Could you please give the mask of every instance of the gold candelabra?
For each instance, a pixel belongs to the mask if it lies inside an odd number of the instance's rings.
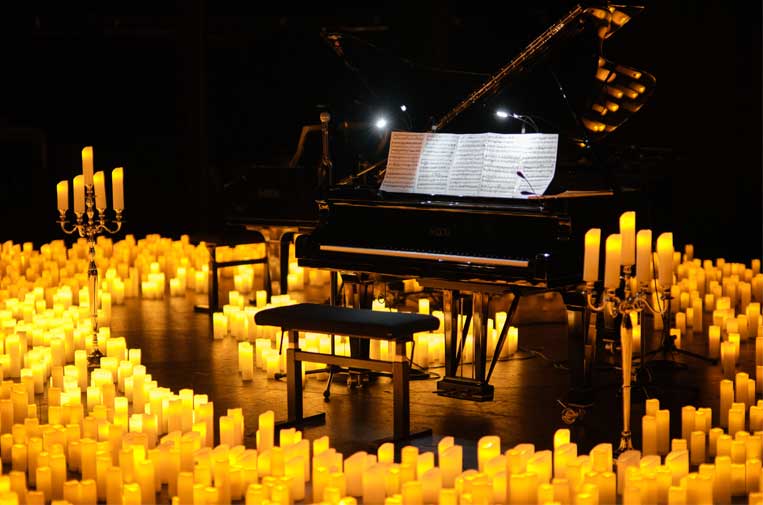
[[[602,312],[607,311],[611,317],[621,316],[620,332],[621,342],[622,376],[623,381],[622,388],[623,426],[621,433],[619,446],[616,451],[617,454],[633,449],[630,423],[631,411],[631,386],[633,347],[631,320],[631,314],[640,313],[647,310],[656,315],[663,316],[670,313],[670,302],[671,296],[669,287],[663,290],[661,297],[666,303],[659,308],[653,307],[649,301],[650,295],[647,284],[640,283],[637,289],[633,291],[633,266],[625,265],[621,268],[620,283],[623,287],[620,296],[615,289],[604,289],[600,300],[597,305],[594,300],[595,287],[594,282],[587,282],[585,291],[588,309],[595,312]],[[664,322],[663,329],[669,329],[669,323]]]
[[[96,237],[103,233],[114,234],[120,231],[123,223],[123,170],[120,166],[112,171],[113,206],[114,218],[109,221],[107,214],[104,174],[100,171],[93,174],[93,158],[92,147],[88,146],[82,150],[83,174],[74,177],[74,198],[73,221],[69,219],[68,192],[68,181],[62,181],[57,184],[59,217],[58,222],[63,232],[67,234],[77,234],[88,241],[88,289],[92,336],[91,337],[92,349],[88,356],[88,369],[98,368],[103,353],[99,350],[98,337],[98,272],[95,256]]]

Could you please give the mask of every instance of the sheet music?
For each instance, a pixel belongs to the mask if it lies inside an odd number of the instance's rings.
[[[405,132],[393,131],[391,135],[390,146],[384,180],[380,188],[385,191],[415,193],[417,173],[423,147],[426,140],[426,134],[411,132]]]
[[[416,193],[443,194],[447,191],[449,175],[453,161],[455,151],[459,141],[458,135],[452,134],[435,134],[427,133],[425,139],[418,168],[418,175],[416,181]]]
[[[393,132],[386,174],[381,189],[385,191],[413,193],[504,198],[528,198],[543,195],[550,184],[555,172],[558,143],[558,134],[460,134]]]
[[[482,189],[482,173],[485,160],[486,143],[489,139],[488,134],[476,134],[472,135],[459,135],[457,148],[453,157],[451,170],[448,177],[447,190],[445,194],[459,196],[480,196]]]

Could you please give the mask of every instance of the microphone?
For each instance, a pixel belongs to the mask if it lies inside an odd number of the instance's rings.
[[[516,173],[518,177],[519,177],[525,181],[528,185],[532,191],[528,191],[524,190],[519,193],[522,195],[531,195],[538,196],[538,195],[534,190],[533,186],[523,173],[522,171],[518,170]]]

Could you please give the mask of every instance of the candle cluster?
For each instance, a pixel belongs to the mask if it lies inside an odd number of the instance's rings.
[[[99,212],[103,212],[107,207],[105,176],[103,171],[94,172],[93,150],[92,146],[85,146],[81,152],[83,173],[74,177],[73,182],[74,210],[75,214],[83,214],[86,210],[86,187],[92,187],[94,192],[94,206]],[[124,171],[122,167],[113,168],[111,175],[112,181],[112,209],[119,212],[124,211],[124,190],[123,186],[124,176]],[[62,215],[69,210],[69,184],[67,180],[62,180],[57,185],[57,208]]]
[[[621,215],[619,222],[621,233],[608,235],[605,242],[605,263],[603,283],[605,289],[614,290],[620,285],[620,273],[622,265],[628,268],[636,267],[635,279],[638,285],[649,285],[653,279],[653,264],[658,272],[659,287],[667,290],[673,281],[673,267],[674,253],[672,233],[663,233],[657,238],[656,251],[652,253],[652,231],[647,229],[640,230],[636,234],[636,214],[632,211],[627,211]],[[584,240],[583,282],[592,283],[599,280],[599,265],[601,229],[593,228],[586,233]]]

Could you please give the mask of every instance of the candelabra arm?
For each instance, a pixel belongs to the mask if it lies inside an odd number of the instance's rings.
[[[105,210],[99,210],[99,229],[104,230],[110,234],[114,234],[118,233],[121,229],[123,223],[122,216],[122,211],[116,211],[116,217],[114,221],[113,220],[114,226],[113,228],[109,227],[105,218]]]
[[[661,315],[665,313],[665,308],[659,309],[654,307],[649,301],[648,292],[642,290],[639,294],[638,300],[639,304],[648,309],[651,313],[655,314],[659,314]]]
[[[593,283],[588,283],[585,290],[587,307],[590,310],[596,312],[602,312],[608,304],[604,301],[598,306],[595,305],[593,301],[593,296],[594,288]]]

